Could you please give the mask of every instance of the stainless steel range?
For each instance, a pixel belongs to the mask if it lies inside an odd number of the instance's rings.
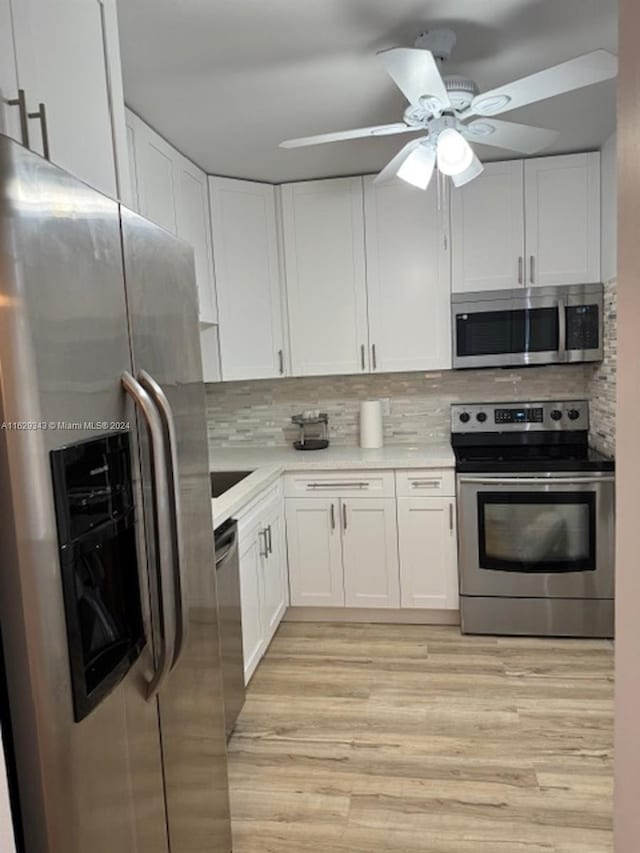
[[[464,633],[600,637],[614,636],[614,462],[591,449],[588,444],[589,413],[587,401],[558,402],[497,403],[452,406],[452,444],[456,457],[458,501],[459,561],[462,629]]]

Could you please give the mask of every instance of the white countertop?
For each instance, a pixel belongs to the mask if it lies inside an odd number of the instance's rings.
[[[452,468],[455,464],[454,454],[448,442],[419,445],[391,445],[378,449],[366,450],[359,447],[331,446],[325,450],[315,451],[298,451],[291,447],[270,447],[218,448],[211,455],[209,468],[213,471],[239,471],[252,470],[252,474],[230,489],[219,498],[212,500],[212,513],[216,527],[227,520],[272,483],[276,481],[282,473],[297,471],[376,469],[417,469]]]

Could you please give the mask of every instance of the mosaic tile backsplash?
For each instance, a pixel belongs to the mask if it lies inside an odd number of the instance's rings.
[[[588,364],[507,370],[478,370],[419,373],[297,378],[211,384],[207,386],[208,425],[210,447],[257,446],[276,446],[290,443],[296,436],[291,427],[291,415],[307,409],[319,409],[328,413],[331,443],[338,445],[357,445],[359,438],[359,404],[362,399],[387,399],[388,412],[384,417],[384,437],[387,444],[449,440],[449,408],[452,403],[465,402],[566,399],[587,398],[594,368]]]
[[[615,423],[617,348],[617,316],[616,299],[617,289],[615,280],[610,280],[605,285],[604,338],[604,358],[602,363],[592,368],[592,374],[589,385],[591,424],[590,442],[594,447],[607,455],[615,455]]]

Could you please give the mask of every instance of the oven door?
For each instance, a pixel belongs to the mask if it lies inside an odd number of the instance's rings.
[[[614,584],[614,478],[609,474],[536,476],[532,475],[470,475],[458,474],[460,573],[461,595],[476,596],[591,598],[612,598]]]

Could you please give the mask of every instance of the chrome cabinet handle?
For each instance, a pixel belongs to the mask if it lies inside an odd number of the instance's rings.
[[[168,605],[172,597],[172,560],[173,562],[171,531],[172,527],[167,463],[165,449],[165,440],[163,426],[159,413],[150,396],[142,386],[129,372],[125,371],[121,378],[122,386],[132,399],[145,420],[149,437],[153,477],[152,489],[155,532],[157,544],[156,565],[157,580],[156,589],[158,614],[160,623],[158,632],[159,638],[154,677],[147,685],[146,699],[151,700],[158,693],[164,684],[171,670],[173,655],[170,645],[175,635],[175,616],[174,609]]]
[[[361,348],[361,370],[364,371],[365,369],[365,346],[366,345],[362,344],[360,350]]]
[[[523,265],[524,261],[523,256],[519,256],[518,261],[518,282],[519,284],[523,284]]]
[[[280,349],[279,351],[278,349],[279,371],[280,375],[284,375],[284,354],[282,349]]]
[[[20,125],[22,144],[25,148],[29,149],[29,133],[28,118],[29,118],[26,101],[25,89],[18,89],[18,93],[17,98],[8,100],[7,103],[10,106],[17,106],[19,110]]]
[[[346,503],[342,502],[342,506],[343,528],[346,533],[348,525],[347,514],[347,508]]]
[[[450,531],[453,531],[453,503],[449,502],[449,527]]]
[[[41,102],[37,111],[31,112],[27,114],[30,119],[39,119],[40,121],[43,152],[44,159],[50,160],[50,152],[48,134],[48,129],[46,115],[46,109],[45,104]]]
[[[330,508],[330,513],[331,527],[332,531],[335,531],[336,527],[335,506],[332,502]]]
[[[530,275],[529,279],[531,284],[535,283],[535,259],[533,255],[531,255],[530,258]]]
[[[365,481],[351,481],[349,482],[344,481],[340,482],[311,482],[307,484],[307,489],[334,489],[349,488],[366,489],[369,487],[369,483]]]
[[[157,381],[147,371],[141,370],[138,375],[139,382],[152,398],[159,412],[163,425],[163,431],[168,450],[166,454],[168,469],[167,476],[171,499],[171,531],[173,540],[174,596],[176,615],[176,634],[172,670],[177,664],[186,646],[188,619],[186,615],[188,608],[186,574],[184,566],[184,547],[182,529],[181,501],[175,421],[172,409],[164,391]]]
[[[440,488],[441,484],[439,480],[412,480],[411,482],[412,488],[426,488],[435,489]]]
[[[267,534],[267,529],[265,528],[258,533],[259,537],[263,537],[264,547],[264,552],[259,551],[259,556],[268,559],[269,554]]]
[[[267,528],[268,540],[268,549],[269,555],[273,555],[272,533],[272,528],[270,524]]]
[[[377,370],[377,359],[376,348],[376,344],[372,344],[372,362],[373,370]]]

